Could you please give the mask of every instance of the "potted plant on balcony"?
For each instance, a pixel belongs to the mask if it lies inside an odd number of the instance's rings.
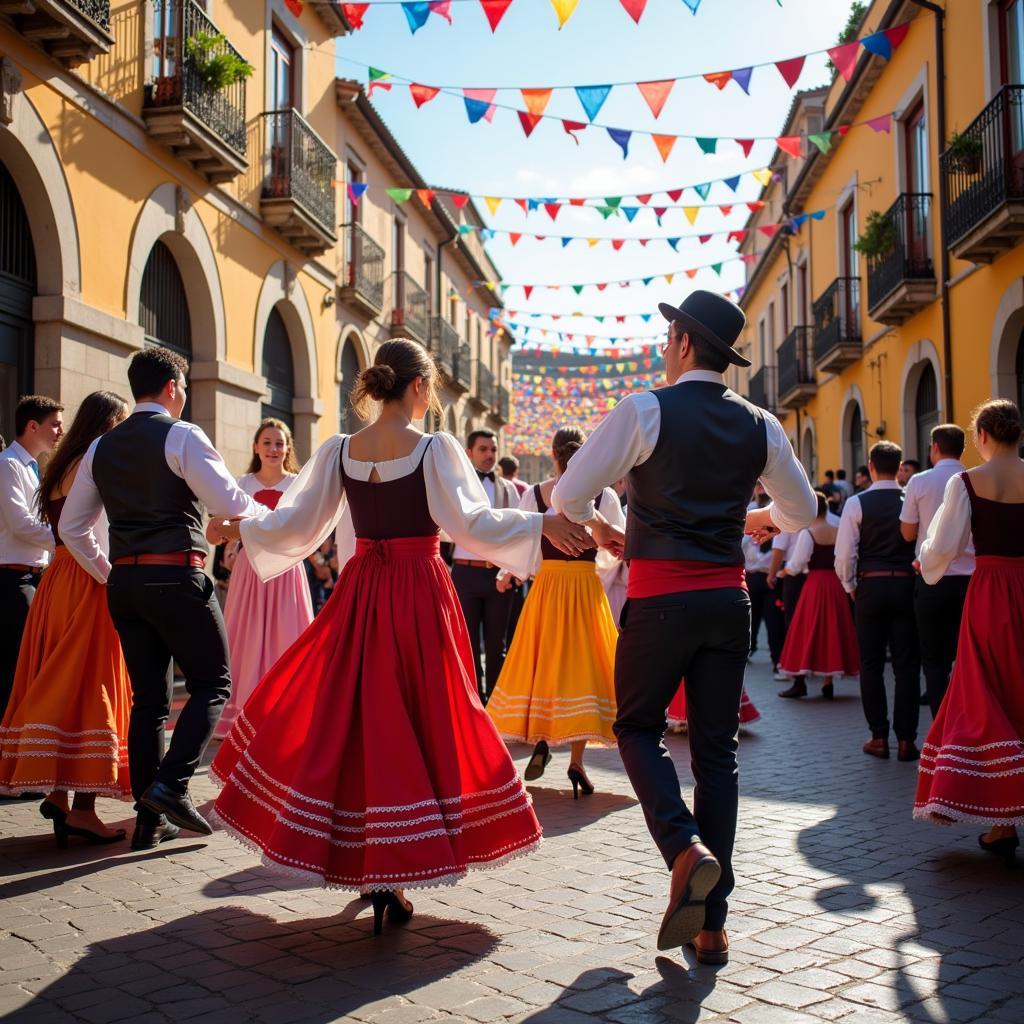
[[[853,247],[859,253],[872,260],[879,259],[889,255],[895,249],[898,240],[895,226],[891,220],[878,210],[874,210],[868,213],[864,231]]]
[[[949,141],[947,149],[951,163],[964,174],[973,176],[980,173],[983,153],[983,145],[981,140],[975,136],[954,131]]]
[[[199,78],[213,91],[218,91],[249,78],[253,74],[254,68],[230,48],[224,34],[200,31],[186,41],[186,53]]]

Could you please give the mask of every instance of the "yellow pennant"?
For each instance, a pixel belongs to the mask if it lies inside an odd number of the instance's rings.
[[[684,207],[683,212],[691,226],[694,225],[698,215],[699,209],[698,207]]]
[[[485,197],[485,201],[492,215],[496,213],[502,201],[501,198],[495,197]]]
[[[751,172],[757,181],[763,186],[767,186],[772,179],[772,173],[770,169],[766,168],[762,168]]]
[[[592,238],[588,238],[587,241],[589,247],[593,247],[597,245],[600,239]]]
[[[559,20],[559,28],[563,27],[578,5],[579,0],[550,0]]]

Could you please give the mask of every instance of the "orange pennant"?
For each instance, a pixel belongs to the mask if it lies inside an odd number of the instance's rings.
[[[435,191],[431,189],[417,189],[416,193],[423,205],[429,208],[431,206],[435,196]]]
[[[667,135],[658,135],[654,134],[652,138],[662,158],[663,162],[667,162],[670,154],[677,140],[677,136]]]
[[[651,110],[654,117],[659,118],[665,103],[675,84],[674,79],[649,82],[638,82],[637,86]]]
[[[703,76],[706,81],[716,86],[721,92],[732,78],[732,71],[721,71],[723,72],[705,73]]]
[[[552,93],[552,89],[548,88],[539,88],[535,89],[520,89],[525,104],[530,114],[537,116],[543,115],[551,98]]]

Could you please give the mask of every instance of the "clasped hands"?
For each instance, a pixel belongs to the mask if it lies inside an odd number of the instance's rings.
[[[545,515],[542,521],[542,534],[558,549],[571,556],[577,556],[589,549],[600,546],[621,559],[624,550],[625,536],[623,531],[611,525],[599,513],[595,513],[595,517],[584,525],[571,522],[561,515]]]
[[[771,519],[770,508],[766,507],[750,510],[746,514],[744,533],[751,537],[756,543],[760,544],[777,535],[781,532]]]

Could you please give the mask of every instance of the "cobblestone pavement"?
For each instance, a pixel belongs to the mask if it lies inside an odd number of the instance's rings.
[[[741,741],[741,819],[736,864],[739,883],[731,911],[732,961],[725,969],[698,968],[688,954],[658,956],[654,940],[668,884],[615,751],[593,751],[588,758],[599,794],[573,803],[561,752],[532,791],[547,839],[539,853],[496,872],[476,873],[459,886],[414,894],[417,912],[409,925],[373,939],[368,906],[342,893],[279,886],[252,856],[223,836],[179,841],[147,854],[81,846],[57,852],[33,804],[0,803],[0,1019],[15,1024],[195,1021],[212,1024],[359,1021],[406,1024],[429,1021],[655,1024],[660,1021],[771,1024],[1006,1021],[1024,1021],[1024,876],[978,850],[974,829],[942,829],[910,820],[916,766],[868,759],[859,750],[865,734],[855,683],[841,682],[835,703],[778,701],[766,663],[756,660],[748,675],[748,690],[764,716]],[[684,780],[690,782],[685,736],[669,741]],[[205,775],[193,787],[198,802],[214,793]],[[100,811],[112,821],[124,807],[104,801]]]

